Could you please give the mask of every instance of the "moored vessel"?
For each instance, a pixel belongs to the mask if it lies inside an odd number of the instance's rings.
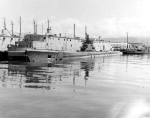
[[[47,33],[46,35],[30,34],[26,35],[22,41],[19,41],[14,44],[16,45],[11,45],[8,49],[8,56],[10,60],[17,60],[17,59],[25,61],[36,62],[49,62],[53,60],[60,60],[65,58],[78,57],[89,56],[96,55],[115,54],[119,52],[115,51],[112,51],[112,48],[109,42],[106,42],[102,40],[98,39],[90,39],[88,34],[86,32],[85,39],[79,37],[75,37],[75,33],[73,37],[62,36],[60,33],[59,35],[53,34],[50,33],[51,29],[48,24]],[[75,29],[75,24],[74,26],[74,31]]]
[[[6,26],[5,17],[4,20],[4,27],[1,31],[0,40],[0,61],[7,61],[8,59],[8,48],[12,46],[10,45],[15,45],[15,42],[20,41],[22,40],[21,27],[21,16],[20,19],[20,32],[18,36],[18,33],[14,33],[13,30],[13,25],[14,25],[12,21],[11,22],[12,28],[12,32],[10,33],[8,29],[7,30]]]
[[[150,46],[148,45],[146,45],[142,43],[129,43],[128,40],[128,32],[127,35],[127,45],[126,49],[119,50],[124,54],[150,54]]]
[[[98,55],[106,55],[119,54],[119,52],[118,51],[114,51],[110,50],[112,49],[111,45],[107,42],[101,41],[97,39],[93,40],[90,40],[88,35],[87,35],[85,40],[76,39],[76,38],[69,39],[69,41],[72,41],[72,43],[70,43],[68,47],[63,50],[64,48],[62,44],[56,41],[56,44],[60,44],[59,46],[59,50],[57,47],[57,50],[45,49],[36,49],[28,50],[27,49],[26,54],[28,57],[30,62],[43,62],[41,63],[49,62],[57,60],[59,60],[71,58],[80,58],[88,56],[92,56],[91,57]],[[64,40],[64,36],[63,38],[59,37],[60,40]],[[66,42],[65,44],[67,44]],[[66,45],[64,46],[66,47]]]
[[[144,46],[144,45],[141,47],[137,47],[139,46],[129,48],[127,49],[122,50],[120,51],[124,54],[150,54],[150,47],[148,46]]]
[[[3,61],[7,61],[8,59],[8,48],[11,46],[9,45],[14,45],[16,41],[22,40],[21,39],[21,37],[17,36],[6,36],[0,35],[0,60]]]
[[[29,61],[28,56],[27,58],[26,52],[27,50],[31,50],[37,47],[33,46],[36,45],[34,42],[41,42],[40,39],[41,41],[43,37],[44,39],[44,35],[32,34],[26,34],[23,38],[23,39],[16,42],[14,43],[16,44],[9,45],[8,50],[8,60],[13,61]]]

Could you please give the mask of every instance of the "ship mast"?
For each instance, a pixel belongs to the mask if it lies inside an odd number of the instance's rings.
[[[34,34],[36,34],[36,23],[34,18],[33,20],[34,30]]]
[[[4,16],[3,20],[4,18],[4,30],[6,30],[6,21]]]
[[[128,48],[128,31],[127,33],[127,50]]]
[[[74,39],[75,37],[75,23],[74,25]]]
[[[20,17],[20,22],[19,20],[20,28],[20,32],[19,36],[21,36],[21,15]]]
[[[13,31],[13,25],[14,25],[13,21],[11,21],[12,29],[12,36],[14,36]]]
[[[37,33],[37,21],[35,26],[36,28],[36,35]]]
[[[43,34],[43,22],[42,24],[42,36]]]
[[[4,30],[7,30],[7,32],[11,35],[11,34],[7,29],[6,26],[6,21],[4,16],[3,20],[4,18]]]
[[[85,39],[87,36],[87,27],[85,25]]]
[[[36,17],[35,26],[35,31],[37,35],[37,19]]]
[[[92,43],[90,39],[88,34],[87,33],[87,27],[85,25],[85,41],[87,44],[91,44]]]
[[[50,22],[48,18],[48,22],[47,20],[48,24],[47,33],[51,33],[49,32],[51,29],[49,26],[49,22]]]

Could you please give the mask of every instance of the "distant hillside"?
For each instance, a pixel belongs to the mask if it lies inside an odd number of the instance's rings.
[[[150,37],[128,37],[129,44],[130,43],[145,43],[145,44],[149,43],[150,45]],[[101,39],[105,41],[116,42],[127,42],[127,37],[121,37],[119,38],[103,38]]]

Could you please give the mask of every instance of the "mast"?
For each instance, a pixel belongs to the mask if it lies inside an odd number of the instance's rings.
[[[85,39],[87,36],[87,27],[85,25]]]
[[[48,18],[48,22],[47,20],[48,24],[47,32],[48,34],[51,29],[49,27],[49,22],[50,22]]]
[[[35,31],[37,35],[37,21],[35,27],[36,27],[36,31]]]
[[[34,30],[34,34],[36,34],[36,23],[34,19],[33,20]]]
[[[43,22],[42,24],[42,36],[43,34]]]
[[[128,48],[128,31],[127,33],[127,50]]]
[[[13,25],[14,25],[13,21],[11,21],[12,29],[12,37],[14,35],[13,32]]]
[[[49,19],[48,21],[48,30],[49,28]]]
[[[20,17],[20,22],[19,20],[20,28],[20,34],[19,34],[21,37],[21,15]]]
[[[75,23],[74,25],[74,39],[75,37]]]
[[[11,35],[11,34],[7,29],[6,26],[6,21],[4,16],[3,20],[4,18],[4,30],[7,30],[7,32]]]
[[[6,30],[6,21],[4,16],[3,20],[4,18],[4,30]]]

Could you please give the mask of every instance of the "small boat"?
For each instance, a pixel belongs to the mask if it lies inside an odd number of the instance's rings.
[[[126,49],[120,51],[124,54],[150,54],[150,47],[146,46],[148,47],[145,47],[141,49],[136,48],[132,49]]]
[[[126,49],[119,50],[124,54],[150,54],[150,47],[147,45],[140,43],[129,43],[128,40],[128,32],[127,35],[127,45]]]

